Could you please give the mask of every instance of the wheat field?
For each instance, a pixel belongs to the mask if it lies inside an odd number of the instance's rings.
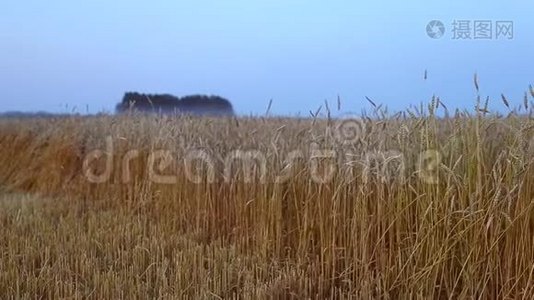
[[[531,299],[534,295],[534,122],[528,114],[493,115],[480,108],[475,113],[457,112],[446,117],[436,117],[439,99],[426,108],[389,115],[380,108],[369,118],[202,118],[140,115],[9,119],[0,120],[0,295],[7,299],[147,299],[409,299]]]

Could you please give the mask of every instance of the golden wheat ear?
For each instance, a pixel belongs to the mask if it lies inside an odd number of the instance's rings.
[[[269,115],[270,111],[272,107],[273,101],[273,99],[270,99],[265,115]]]
[[[367,96],[365,96],[366,99],[375,109],[377,106],[374,101],[373,101]]]
[[[506,107],[510,109],[509,103],[505,95],[503,94],[501,94],[501,97],[503,102]]]

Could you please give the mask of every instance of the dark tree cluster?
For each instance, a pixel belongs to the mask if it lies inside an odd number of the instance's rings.
[[[127,92],[120,103],[116,107],[116,113],[123,113],[131,111],[152,113],[173,114],[205,115],[216,116],[221,116],[234,115],[232,104],[226,99],[218,96],[196,95],[186,96],[181,98],[168,94],[145,94],[134,92]]]

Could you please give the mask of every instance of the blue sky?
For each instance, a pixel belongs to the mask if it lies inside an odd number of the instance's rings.
[[[220,95],[231,100],[236,111],[242,114],[262,114],[273,98],[272,113],[287,115],[307,114],[329,100],[333,105],[340,94],[345,112],[369,108],[365,96],[396,110],[427,101],[436,93],[448,107],[473,108],[475,95],[473,84],[473,73],[478,72],[482,96],[491,96],[494,107],[501,108],[500,94],[504,93],[513,103],[520,104],[529,84],[534,84],[534,21],[530,1],[488,1],[483,4],[473,1],[382,1],[366,2],[333,0],[265,1],[124,1],[23,1],[3,0],[0,11],[0,112],[13,110],[65,112],[74,109],[80,112],[112,111],[124,92],[171,93],[179,96],[199,93]],[[514,21],[514,39],[468,40],[454,40],[452,31],[454,20]],[[433,19],[444,21],[446,32],[442,39],[431,39],[426,34],[426,25]],[[423,80],[424,69],[428,69],[428,80]]]

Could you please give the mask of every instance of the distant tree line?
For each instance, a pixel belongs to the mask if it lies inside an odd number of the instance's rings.
[[[79,114],[78,113],[74,114],[62,113],[51,113],[43,111],[32,112],[14,111],[6,111],[8,112],[4,112],[0,113],[0,118],[4,118],[17,119],[22,118],[26,119],[37,118],[59,118],[73,116],[79,116]]]
[[[132,111],[152,113],[173,114],[208,115],[234,115],[233,107],[229,100],[218,96],[196,95],[186,96],[181,98],[168,94],[145,94],[134,92],[127,92],[120,103],[115,107],[118,114]]]

